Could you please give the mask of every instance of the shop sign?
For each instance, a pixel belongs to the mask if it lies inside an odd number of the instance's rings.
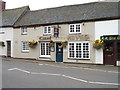
[[[54,37],[58,37],[59,33],[59,29],[58,28],[54,28]]]
[[[70,40],[90,40],[90,39],[89,35],[69,35],[67,39]]]
[[[39,40],[50,40],[52,38],[49,36],[43,36],[39,37]]]
[[[101,36],[100,39],[106,41],[120,41],[120,35],[116,35],[112,36]]]

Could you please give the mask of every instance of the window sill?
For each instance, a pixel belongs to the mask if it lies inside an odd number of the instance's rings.
[[[90,58],[86,59],[88,58],[78,59],[80,58],[68,58],[66,59],[75,60],[90,60]]]
[[[77,35],[82,33],[69,33],[69,35]]]
[[[39,58],[50,58],[50,56],[39,56]]]
[[[28,35],[26,34],[20,34],[23,35]]]
[[[0,34],[4,34],[6,33],[1,31]]]
[[[43,36],[51,36],[51,34],[43,34]]]
[[[22,53],[29,53],[29,50],[22,50]]]

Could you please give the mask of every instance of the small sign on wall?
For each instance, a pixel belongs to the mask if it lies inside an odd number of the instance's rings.
[[[54,28],[54,37],[58,37],[59,33],[59,29],[58,28]]]
[[[55,47],[52,47],[50,48],[52,53],[53,52],[55,51]]]

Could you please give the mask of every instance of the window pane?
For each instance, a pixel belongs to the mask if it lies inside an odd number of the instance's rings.
[[[74,43],[69,43],[69,57],[74,58],[75,54],[74,56]]]
[[[70,32],[74,32],[74,25],[70,25]]]
[[[81,44],[82,43],[76,43],[76,58],[81,58],[82,57]]]
[[[83,43],[83,58],[89,58],[89,44],[87,43]]]
[[[80,25],[76,25],[76,32],[80,32]]]
[[[25,42],[22,42],[22,50],[29,50],[28,44],[25,40]]]
[[[27,32],[27,28],[24,28],[24,32]]]
[[[41,43],[41,55],[45,55],[45,43]]]
[[[48,27],[48,33],[51,33],[51,27]]]
[[[47,33],[47,27],[44,27],[44,33]]]
[[[46,43],[46,55],[50,55],[50,44],[48,43]]]

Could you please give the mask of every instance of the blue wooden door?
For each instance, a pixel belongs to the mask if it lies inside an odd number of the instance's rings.
[[[61,43],[56,43],[56,62],[63,62],[63,47],[59,47],[61,46]]]

